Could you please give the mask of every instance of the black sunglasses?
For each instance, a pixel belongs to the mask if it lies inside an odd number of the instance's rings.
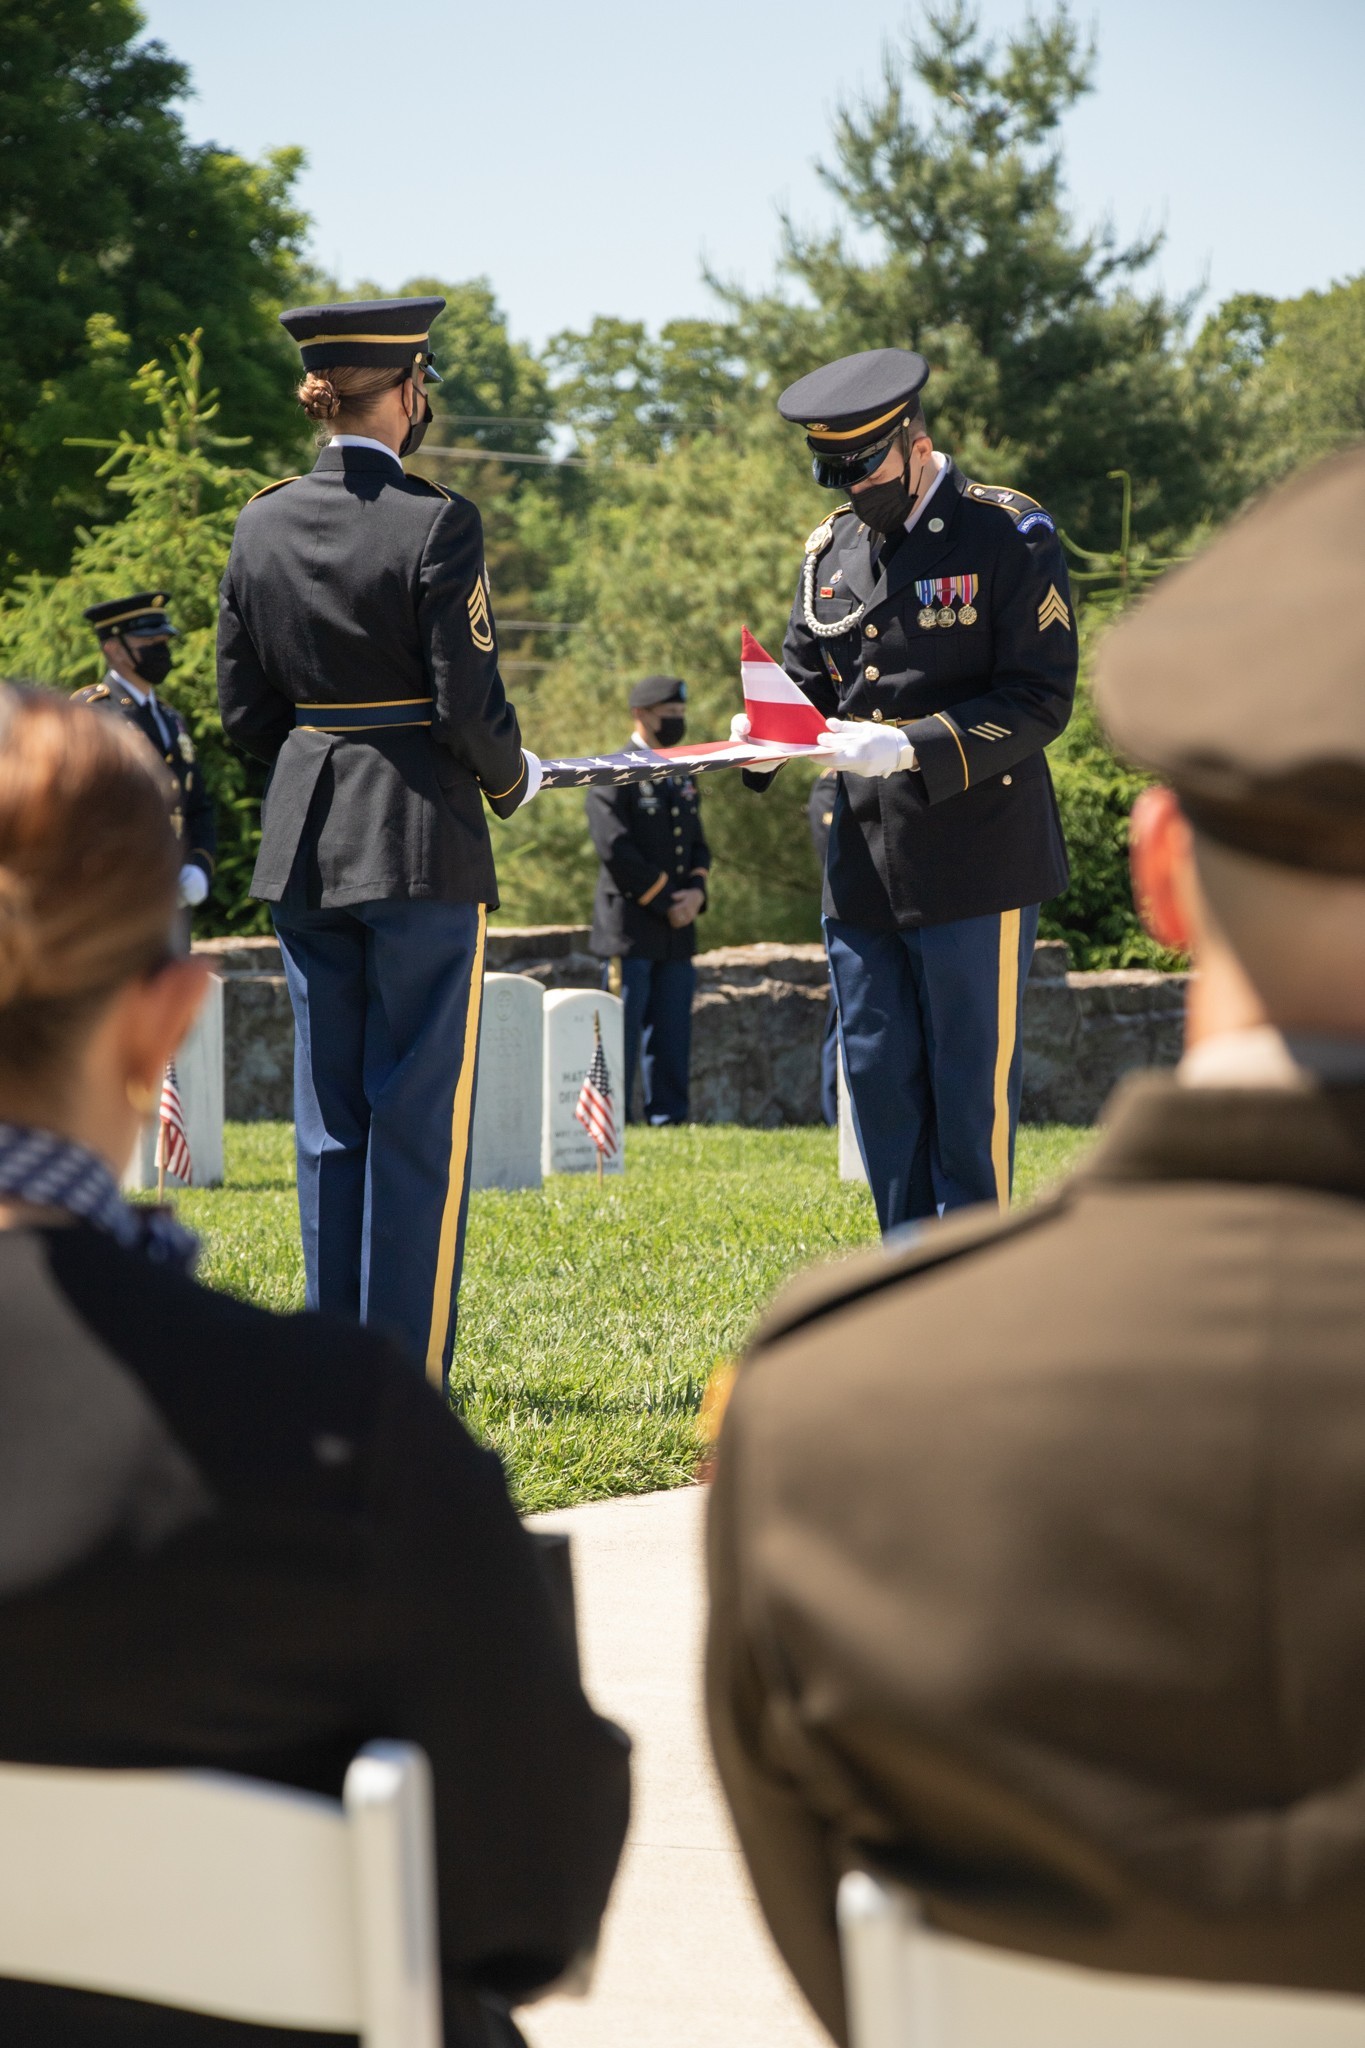
[[[812,473],[817,484],[830,489],[846,489],[869,478],[881,465],[897,438],[899,427],[891,435],[874,446],[846,456],[830,457],[817,454],[812,457]]]

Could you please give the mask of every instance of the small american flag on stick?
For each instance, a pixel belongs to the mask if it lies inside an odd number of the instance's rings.
[[[159,1110],[158,1152],[159,1184],[164,1185],[164,1175],[168,1171],[187,1186],[192,1181],[192,1158],[179,1093],[175,1064],[171,1061],[166,1069]]]
[[[582,1085],[575,1111],[576,1118],[584,1128],[597,1150],[599,1179],[606,1159],[617,1155],[618,1141],[612,1103],[609,1073],[602,1041],[599,1012],[594,1011],[595,1046],[592,1060]]]

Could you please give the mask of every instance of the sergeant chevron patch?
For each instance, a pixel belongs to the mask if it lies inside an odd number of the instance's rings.
[[[494,641],[486,593],[482,578],[476,584],[467,601],[473,645],[482,652],[493,651]]]
[[[1039,607],[1038,616],[1039,630],[1043,631],[1053,624],[1058,624],[1069,630],[1071,623],[1069,608],[1054,585],[1050,585],[1047,593]]]

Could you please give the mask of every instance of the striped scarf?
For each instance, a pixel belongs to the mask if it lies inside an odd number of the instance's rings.
[[[153,1261],[192,1271],[199,1252],[198,1240],[164,1210],[127,1204],[105,1162],[89,1149],[50,1131],[0,1122],[0,1193],[36,1206],[62,1210],[114,1239],[124,1249],[138,1251]]]

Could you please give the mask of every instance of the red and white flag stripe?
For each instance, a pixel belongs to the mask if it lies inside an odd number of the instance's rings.
[[[167,1171],[188,1186],[192,1181],[192,1157],[179,1092],[175,1067],[173,1061],[166,1069],[159,1109],[161,1158]]]
[[[750,739],[784,745],[816,745],[826,736],[826,721],[774,659],[760,645],[745,626],[742,630],[741,671],[745,710],[751,724]]]

